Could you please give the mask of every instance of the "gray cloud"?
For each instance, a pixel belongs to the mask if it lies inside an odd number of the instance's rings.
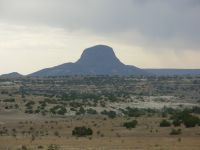
[[[200,47],[200,1],[198,0],[143,0],[69,0],[0,0],[1,7],[0,20],[3,22],[30,24],[43,24],[51,26],[60,27],[73,31],[82,30],[87,30],[95,34],[112,38],[122,42],[128,42],[126,43],[137,45],[148,48],[148,47],[162,49],[169,48],[177,50],[184,49],[198,50]]]

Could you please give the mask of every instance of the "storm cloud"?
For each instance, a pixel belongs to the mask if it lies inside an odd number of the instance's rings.
[[[196,0],[156,0],[152,1],[148,0],[83,0],[24,0],[1,0],[1,21],[8,21],[29,24],[45,24],[51,26],[61,27],[70,30],[88,30],[97,34],[114,37],[118,36],[119,40],[139,44],[139,45],[168,47],[184,49],[184,48],[199,49],[200,44],[200,1]]]
[[[120,0],[0,0],[0,23],[2,27],[0,31],[4,31],[4,34],[0,36],[4,42],[9,33],[14,30],[13,34],[18,34],[19,30],[15,30],[21,26],[26,32],[34,34],[33,28],[37,28],[45,35],[53,29],[53,36],[56,35],[57,28],[59,33],[64,32],[71,35],[76,34],[76,40],[80,34],[80,38],[84,38],[89,39],[89,35],[92,38],[96,38],[103,42],[106,41],[112,46],[112,42],[118,48],[124,48],[118,45],[127,45],[131,50],[131,46],[141,48],[143,51],[155,53],[163,53],[163,55],[168,52],[178,53],[179,57],[186,54],[192,53],[190,57],[191,58],[192,54],[199,55],[200,47],[200,0]],[[51,46],[55,49],[59,47],[66,48],[64,42],[61,38],[66,36],[62,34],[59,38],[60,42],[55,40],[56,45],[47,45]],[[1,49],[5,48],[5,44],[0,43]],[[46,46],[36,47],[44,50]],[[146,67],[145,63],[141,63],[143,67]],[[48,28],[42,32],[44,27]],[[44,43],[48,43],[48,38]],[[122,56],[122,52],[117,52]],[[11,34],[7,41],[9,42]]]

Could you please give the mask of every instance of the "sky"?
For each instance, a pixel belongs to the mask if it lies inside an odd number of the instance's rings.
[[[0,0],[0,74],[12,72],[18,72],[24,74],[28,74],[44,68],[55,66],[64,63],[77,61],[80,57],[84,49],[95,45],[102,44],[107,45],[113,48],[117,56],[123,63],[136,66],[142,68],[200,68],[200,0],[106,0]]]

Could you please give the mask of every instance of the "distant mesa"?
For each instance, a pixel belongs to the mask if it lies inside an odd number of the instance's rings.
[[[55,76],[76,75],[147,75],[151,74],[141,69],[134,66],[131,66],[123,64],[116,56],[112,48],[108,46],[104,45],[97,45],[92,47],[85,49],[81,56],[81,57],[77,62],[73,63],[68,63],[64,64],[54,67],[41,70],[30,75],[31,76],[43,76],[41,77],[50,76]]]
[[[116,56],[112,48],[108,46],[104,45],[98,45],[91,47],[84,50],[79,60],[74,63],[67,63],[53,67],[44,69],[41,70],[26,76],[33,77],[45,77],[56,76],[77,75],[119,75],[123,76],[132,75],[141,76],[139,75],[146,76],[150,76],[154,75],[159,76],[165,76],[186,75],[200,75],[200,69],[141,69],[134,66],[128,65],[123,64]],[[7,74],[0,76],[2,78],[19,78],[24,76],[18,73],[14,72],[13,73]]]
[[[200,69],[143,69],[146,71],[157,76],[171,76],[186,75],[200,75]]]
[[[20,78],[24,76],[16,72],[11,72],[13,73],[5,74],[1,75],[0,77],[3,78],[9,78],[7,79],[14,78]]]

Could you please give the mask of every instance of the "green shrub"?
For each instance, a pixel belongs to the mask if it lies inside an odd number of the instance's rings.
[[[49,145],[47,150],[58,150],[60,148],[56,145],[53,144]]]
[[[164,119],[164,121],[163,119],[160,123],[160,127],[167,127],[171,126],[171,123],[168,121]]]
[[[22,145],[21,150],[28,150],[28,148],[24,145]]]
[[[29,109],[27,109],[26,108],[25,113],[32,114],[35,112],[32,110],[32,108]]]
[[[93,132],[91,128],[87,128],[84,126],[80,127],[75,127],[73,131],[72,130],[72,135],[75,136],[80,137],[89,136],[93,134]]]
[[[178,135],[182,133],[182,130],[180,129],[172,129],[170,133],[170,135]]]
[[[85,113],[85,109],[81,106],[77,112],[76,111],[76,115],[84,115]]]
[[[126,110],[122,110],[122,112],[126,115],[130,117],[139,117],[143,115],[145,115],[146,110],[144,109],[133,108],[127,107]]]
[[[190,116],[189,118],[185,119],[183,123],[184,123],[184,124],[187,128],[194,127],[200,123],[200,119],[196,116]]]
[[[187,128],[191,127],[195,127],[195,126],[200,124],[200,119],[196,116],[193,115],[188,112],[190,111],[185,110],[183,111],[175,114],[170,118],[172,118],[174,123],[176,123],[173,125],[180,125],[178,124],[183,123]]]
[[[176,127],[181,125],[181,121],[177,119],[176,119],[174,120],[173,120],[172,124]]]
[[[38,149],[43,149],[43,147],[44,146],[40,145],[39,144]]]
[[[106,115],[110,118],[113,119],[115,118],[117,114],[116,113],[115,111],[109,111],[103,110],[105,111],[101,112],[101,114]]]
[[[15,99],[13,98],[9,98],[11,99],[6,99],[2,101],[4,102],[15,102]]]
[[[34,101],[30,101],[25,104],[26,107],[30,107],[36,103]]]
[[[138,123],[137,120],[132,120],[134,121],[126,122],[122,125],[128,129],[131,129],[136,127],[137,123]]]
[[[99,113],[94,109],[90,108],[88,110],[87,108],[87,113],[90,114],[94,115]]]
[[[51,113],[60,115],[64,115],[67,111],[65,107],[60,105],[56,105],[58,106],[55,106],[52,108],[50,110]]]

